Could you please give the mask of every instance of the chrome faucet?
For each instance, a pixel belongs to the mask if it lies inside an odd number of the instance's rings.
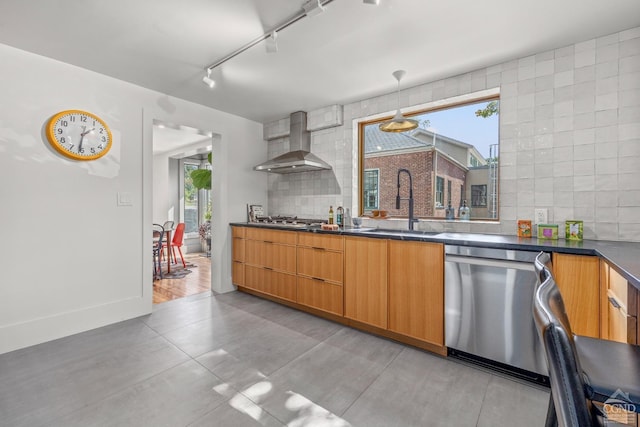
[[[407,169],[402,168],[398,169],[397,184],[396,209],[400,209],[400,200],[408,200],[409,204],[408,223],[408,230],[414,230],[414,222],[419,222],[414,216],[414,207],[413,190],[412,177],[410,171]],[[404,172],[408,175],[410,188],[409,189],[409,199],[400,199],[400,176],[401,172]]]

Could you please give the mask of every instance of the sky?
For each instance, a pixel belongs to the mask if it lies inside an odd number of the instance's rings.
[[[435,132],[475,146],[478,151],[487,159],[489,156],[489,145],[498,143],[499,115],[493,115],[487,118],[479,117],[474,112],[487,106],[488,101],[479,103],[455,107],[448,109],[431,112],[411,117],[419,121],[427,119],[431,122],[427,130]]]

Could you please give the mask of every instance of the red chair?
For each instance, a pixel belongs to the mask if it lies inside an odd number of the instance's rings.
[[[175,228],[172,240],[170,244],[164,242],[163,245],[162,252],[170,247],[173,258],[177,263],[177,259],[175,253],[175,248],[177,248],[181,258],[184,267],[186,268],[186,263],[185,263],[183,255],[181,251],[181,247],[183,244],[183,240],[185,225],[185,223],[179,223]]]

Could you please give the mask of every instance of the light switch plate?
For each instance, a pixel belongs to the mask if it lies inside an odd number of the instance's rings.
[[[120,206],[132,206],[133,202],[132,201],[132,194],[129,192],[118,192],[117,196],[117,205]]]
[[[535,223],[538,224],[547,224],[548,222],[548,209],[535,209]]]

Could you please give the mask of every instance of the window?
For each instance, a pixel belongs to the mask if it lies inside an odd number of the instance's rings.
[[[487,185],[471,185],[471,207],[487,207]]]
[[[364,187],[363,191],[364,197],[364,211],[368,211],[376,209],[379,209],[379,198],[378,194],[379,182],[379,170],[375,169],[371,170],[364,170]]]
[[[436,207],[444,207],[444,178],[440,177],[436,177],[436,192],[435,196],[436,200]]]
[[[183,165],[184,183],[184,212],[183,221],[185,224],[185,233],[197,233],[199,224],[198,206],[199,192],[197,188],[193,186],[193,183],[190,175],[191,171],[198,169],[198,164],[185,162]]]
[[[420,122],[418,128],[408,132],[383,132],[378,128],[383,119],[359,123],[359,175],[358,186],[361,203],[359,215],[375,209],[387,210],[391,217],[406,218],[409,204],[403,201],[397,210],[395,200],[398,193],[403,200],[409,197],[409,177],[405,174],[397,175],[400,169],[410,170],[413,185],[414,215],[419,218],[444,218],[444,207],[449,203],[457,208],[466,199],[469,206],[482,202],[482,206],[471,210],[470,219],[497,219],[497,213],[498,189],[499,99],[496,90],[491,96],[470,94],[445,100],[436,100],[430,105],[423,105],[410,112],[403,112]],[[470,194],[477,185],[477,194]]]
[[[185,223],[185,236],[189,238],[197,236],[200,225],[207,221],[207,213],[211,213],[211,190],[197,189],[193,184],[191,173],[198,169],[211,169],[211,166],[206,159],[201,159],[202,155],[195,155],[195,156],[184,158],[180,160],[180,196],[181,200],[180,207],[180,221]]]

